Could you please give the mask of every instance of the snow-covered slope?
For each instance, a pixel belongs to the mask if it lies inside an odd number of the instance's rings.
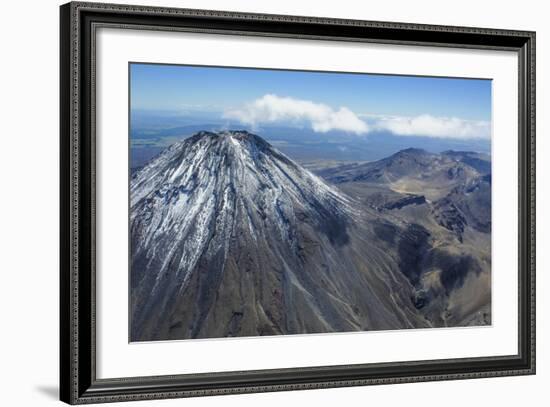
[[[189,139],[174,145],[154,160],[133,178],[131,184],[131,213],[132,235],[139,243],[134,248],[134,253],[146,252],[147,257],[153,257],[157,251],[169,252],[166,260],[158,270],[157,281],[174,265],[167,262],[177,247],[181,252],[180,261],[175,270],[185,284],[199,257],[209,245],[210,250],[227,249],[230,237],[235,237],[236,226],[246,229],[254,239],[261,229],[267,227],[272,228],[281,240],[291,245],[296,245],[296,210],[305,213],[321,230],[328,219],[343,223],[351,214],[350,200],[309,172],[294,163],[257,136],[243,131],[215,133],[202,132]]]

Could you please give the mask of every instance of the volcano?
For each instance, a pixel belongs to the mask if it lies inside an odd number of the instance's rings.
[[[380,212],[365,206],[351,196],[300,166],[258,136],[245,131],[202,132],[169,147],[132,176],[130,184],[130,228],[131,242],[130,301],[130,341],[136,341],[357,331],[430,327],[438,325],[438,321],[426,317],[415,300],[418,276],[410,277],[411,264],[403,263],[403,256],[413,251],[428,251],[432,244],[430,231],[416,228],[394,216],[381,217]]]

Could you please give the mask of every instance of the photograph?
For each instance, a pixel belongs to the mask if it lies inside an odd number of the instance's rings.
[[[392,75],[373,73],[291,70],[128,62],[129,133],[129,267],[129,342],[134,342],[417,329],[432,329],[492,326],[491,232],[492,196],[492,79],[480,78]]]

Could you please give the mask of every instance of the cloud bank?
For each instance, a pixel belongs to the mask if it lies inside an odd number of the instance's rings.
[[[484,138],[490,138],[491,130],[490,122],[465,120],[453,117],[449,118],[445,117],[436,117],[425,114],[414,117],[390,117],[376,118],[372,126],[374,130],[385,130],[397,135],[404,136],[424,136],[438,138],[456,138],[461,139]]]
[[[466,120],[454,117],[438,117],[426,114],[413,117],[389,116],[359,116],[346,107],[341,107],[337,110],[325,104],[288,97],[282,97],[272,94],[267,94],[236,109],[225,110],[223,118],[239,121],[254,128],[264,123],[276,123],[308,125],[316,132],[323,133],[334,130],[344,131],[358,135],[363,135],[373,131],[386,131],[399,136],[421,136],[439,138],[472,139],[479,138],[490,138],[491,130],[490,122]]]
[[[267,94],[262,97],[237,109],[229,110],[224,113],[224,118],[230,119],[234,119],[254,127],[262,123],[288,122],[299,123],[307,122],[314,131],[324,133],[333,130],[337,130],[349,132],[357,134],[364,134],[368,132],[368,125],[349,109],[345,107],[341,107],[337,110],[323,104],[305,100],[296,99],[289,97],[282,97],[272,94]]]

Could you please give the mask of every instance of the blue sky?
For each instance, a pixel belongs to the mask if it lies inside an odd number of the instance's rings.
[[[210,112],[254,126],[265,121],[282,121],[294,123],[310,122],[315,131],[321,132],[333,129],[363,133],[376,128],[383,128],[397,134],[407,135],[425,132],[427,136],[454,135],[472,137],[479,133],[485,138],[490,131],[491,109],[491,80],[380,75],[206,67],[132,63],[131,68],[131,110]],[[393,116],[400,120],[372,122],[368,116]],[[364,127],[357,120],[364,121]]]

